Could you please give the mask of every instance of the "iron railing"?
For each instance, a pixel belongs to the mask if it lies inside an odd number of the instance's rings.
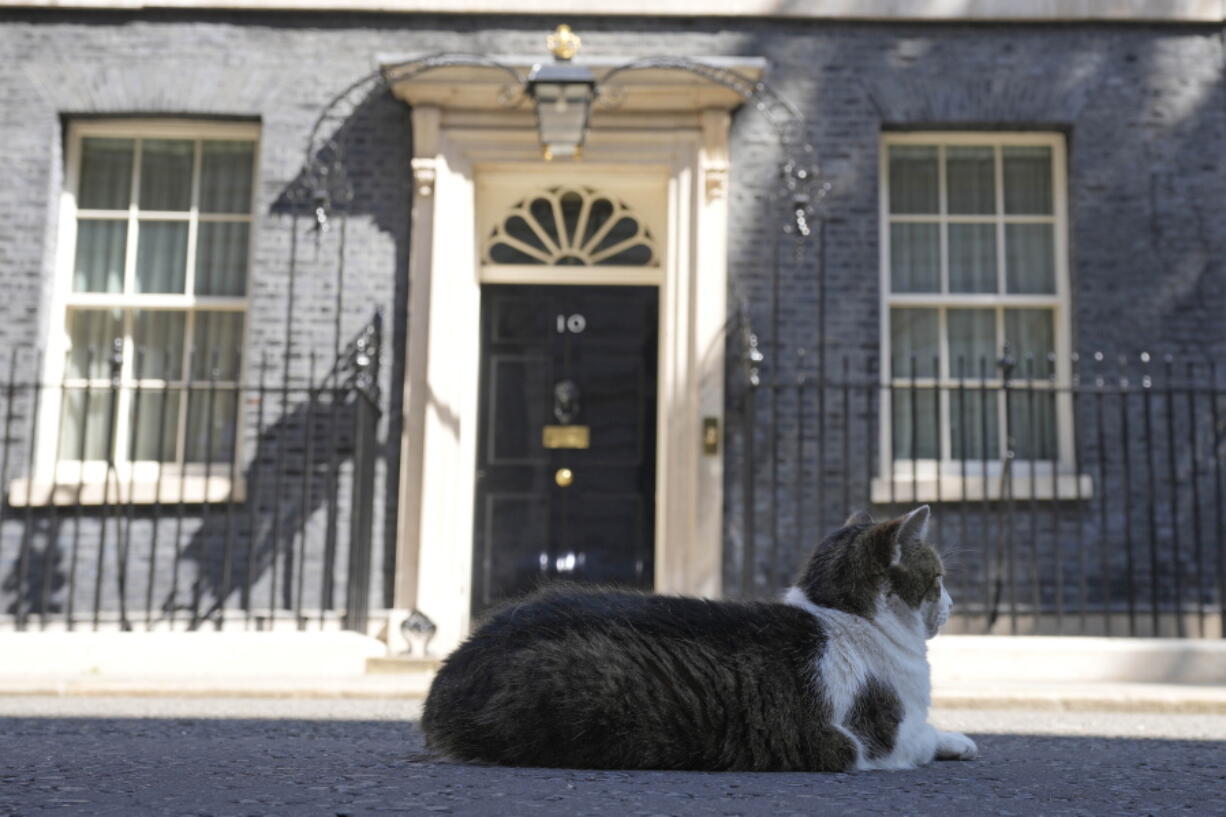
[[[40,371],[36,350],[12,350],[0,390],[0,483],[6,494],[0,506],[0,627],[73,629],[326,628],[366,629],[372,580],[372,541],[380,398],[378,384],[383,325],[378,315],[328,366],[314,352],[292,365],[266,356],[232,368],[247,375],[226,381],[215,358],[207,368],[209,377],[159,383],[123,379],[123,344],[115,344],[106,384],[48,383],[17,377],[19,370]]]
[[[766,378],[753,343],[747,345],[748,376],[740,398],[741,427],[731,440],[741,467],[739,488],[730,495],[731,544],[740,561],[729,574],[747,596],[765,596],[788,584],[810,548],[854,510],[870,507],[880,519],[922,502],[934,505],[932,537],[946,553],[947,583],[956,602],[953,630],[967,632],[1081,634],[1148,636],[1221,636],[1226,618],[1226,534],[1222,477],[1226,466],[1226,391],[1214,364],[1182,364],[1143,355],[1112,359],[1099,353],[1058,366],[1055,361],[981,361],[972,367],[949,365],[963,376],[926,379],[918,374],[883,378],[877,360],[835,360],[825,376],[810,369]]]

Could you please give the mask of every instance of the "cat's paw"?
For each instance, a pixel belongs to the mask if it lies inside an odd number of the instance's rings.
[[[963,734],[956,732],[948,732],[940,731],[938,737],[936,760],[971,760],[977,756],[977,747],[973,740]]]

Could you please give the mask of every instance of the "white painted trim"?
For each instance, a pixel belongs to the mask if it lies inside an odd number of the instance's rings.
[[[725,170],[729,119],[725,111],[697,114],[690,127],[677,127],[677,109],[653,117],[639,114],[638,128],[592,130],[581,162],[543,163],[532,123],[507,110],[504,127],[469,127],[435,106],[437,133],[422,140],[415,132],[414,168],[433,177],[430,197],[419,191],[414,210],[414,244],[410,261],[410,326],[424,334],[408,344],[405,449],[421,451],[419,461],[407,461],[403,472],[401,506],[413,515],[401,526],[395,609],[419,608],[439,626],[431,648],[443,654],[465,635],[470,627],[481,283],[626,283],[653,284],[660,287],[660,330],[657,414],[656,589],[709,596],[719,594],[722,559],[722,457],[701,454],[701,417],[713,415],[722,426],[726,211],[721,184],[708,183],[707,172]],[[664,264],[657,268],[548,267],[480,265],[478,258],[487,220],[504,212],[498,202],[517,192],[530,192],[550,180],[578,182],[597,188],[614,186],[653,228]]]
[[[948,473],[936,475],[933,461],[926,461],[914,480],[909,472],[903,473],[896,469],[893,480],[889,477],[873,477],[871,484],[871,502],[875,504],[914,503],[996,501],[1007,497],[1014,500],[1040,500],[1087,501],[1093,498],[1093,480],[1090,475],[1058,472],[1053,478],[1048,463],[1038,463],[1032,486],[1030,475],[1030,463],[1015,463],[1011,491],[1003,491],[999,473],[994,473],[962,476]]]
[[[584,285],[657,285],[661,283],[662,273],[660,268],[644,267],[562,267],[522,265],[482,265],[479,271],[480,281],[486,283],[535,284]]]
[[[999,325],[1005,308],[1039,307],[1052,309],[1056,362],[1054,383],[1062,388],[1056,398],[1057,468],[1063,472],[1073,469],[1073,407],[1067,387],[1071,382],[1071,342],[1068,252],[1067,174],[1065,137],[1052,132],[944,131],[883,132],[879,148],[879,284],[881,383],[886,390],[892,382],[905,387],[913,381],[905,376],[890,378],[891,339],[888,327],[891,306],[939,308],[940,377],[914,378],[915,386],[930,387],[937,382],[943,390],[957,389],[959,382],[949,365],[945,307],[995,308]],[[1005,276],[1003,225],[1018,221],[1053,225],[1055,294],[1031,295],[981,293],[948,293],[948,253],[945,228],[941,230],[941,293],[891,293],[890,224],[895,221],[938,223],[971,222],[997,224],[997,269],[1002,290]],[[981,498],[985,489],[969,477],[963,486],[961,462],[951,459],[949,390],[940,395],[942,475],[937,483],[935,461],[920,461],[913,481],[911,460],[892,461],[892,410],[889,391],[883,391],[880,403],[879,446],[879,474],[888,475],[873,479],[873,502],[889,502],[891,497],[929,501],[962,497],[963,488]],[[952,217],[948,215],[945,164],[947,145],[993,145],[996,149],[996,213],[990,216]],[[1019,217],[1004,214],[1000,146],[1041,145],[1051,148],[1053,210],[1050,216]],[[939,213],[923,215],[891,216],[889,209],[889,146],[901,144],[938,145],[939,149]],[[1076,482],[1051,483],[1050,474],[1039,476],[1051,463],[1039,463],[1036,480],[1047,478],[1049,488],[1036,488],[1037,498],[1051,498],[1053,483],[1062,496],[1067,486],[1071,499],[1077,491]],[[1015,460],[1014,496],[1027,497],[1030,487],[1019,482],[1021,462]],[[1050,390],[1053,380],[1034,381],[1035,391]],[[1081,498],[1090,496],[1089,478],[1082,476]],[[993,369],[987,382],[991,387],[999,387],[998,375]],[[973,378],[967,382],[971,392],[981,381]],[[998,486],[987,487],[989,496],[999,493]],[[993,398],[1002,413],[1003,401]],[[998,324],[998,339],[1003,330]]]
[[[194,247],[189,245],[184,294],[73,293],[72,284],[78,216],[109,215],[128,220],[127,256],[125,262],[125,290],[130,290],[136,257],[135,224],[147,215],[132,204],[123,211],[78,211],[76,206],[83,138],[106,137],[136,139],[173,138],[194,140],[238,140],[254,142],[251,212],[244,214],[229,214],[204,221],[249,222],[248,280],[250,284],[259,184],[260,127],[258,123],[181,119],[124,118],[109,120],[81,120],[68,123],[64,185],[60,198],[59,229],[46,349],[40,373],[42,383],[55,385],[43,390],[38,419],[34,487],[61,481],[64,452],[56,459],[61,409],[61,398],[67,342],[66,319],[70,308],[155,308],[187,311],[190,320],[185,327],[183,379],[188,377],[186,355],[191,343],[190,317],[197,309],[249,312],[251,286],[245,296],[198,296],[191,292],[194,272]],[[133,394],[129,386],[135,382],[130,327],[125,324],[124,366],[117,410],[117,440],[127,440],[129,410]],[[194,242],[195,224],[201,218],[194,198],[189,211],[152,214],[157,218],[189,222],[189,244]],[[132,201],[139,193],[140,149],[134,156]],[[236,456],[241,461],[243,445],[243,409],[239,407]],[[196,151],[193,162],[193,195],[199,195],[200,151]],[[245,375],[248,360],[245,339],[250,327],[245,320],[240,383]],[[96,473],[86,462],[85,483],[105,480],[105,472]],[[10,496],[30,495],[30,484],[24,483],[24,494],[14,481],[7,487]],[[119,467],[127,469],[127,446],[117,445]],[[230,470],[230,463],[216,463],[218,469]],[[180,400],[180,412],[186,411],[187,400]],[[182,437],[182,416],[176,420]],[[150,463],[134,463],[138,469]],[[225,492],[230,490],[227,476]]]
[[[442,129],[438,135],[432,203],[433,241],[426,250],[427,292],[409,307],[425,323],[426,341],[423,347],[409,349],[408,371],[425,379],[410,387],[421,393],[423,417],[408,422],[421,425],[421,468],[419,482],[405,488],[419,494],[417,539],[406,547],[416,554],[417,569],[416,605],[439,627],[432,642],[441,653],[458,643],[469,630],[473,544],[473,514],[478,390],[480,290],[477,278],[473,169],[463,149]]]
[[[784,3],[774,0],[605,0],[598,12],[605,16],[694,17],[753,17],[799,19],[837,19],[883,21],[1001,21],[1034,22],[1103,20],[1108,21],[1186,23],[1217,23],[1226,18],[1222,0],[968,0],[964,2],[916,2],[912,0],[812,0]],[[16,0],[7,6],[33,8],[121,9],[167,8],[420,13],[486,14],[540,14],[580,16],[572,0],[46,0]]]
[[[72,506],[94,506],[106,504],[149,504],[242,502],[246,495],[246,483],[242,477],[232,480],[230,476],[195,474],[181,476],[168,470],[158,479],[132,479],[130,468],[120,467],[108,486],[105,476],[105,463],[88,462],[80,478],[61,478],[56,481],[31,481],[25,478],[10,480],[8,487],[8,501],[12,507]]]
[[[404,356],[406,366],[403,386],[404,426],[401,443],[401,463],[393,605],[398,621],[388,623],[395,626],[416,607],[419,571],[418,537],[420,529],[426,417],[429,405],[427,370],[430,310],[429,305],[432,271],[431,255],[434,244],[434,197],[438,168],[440,110],[437,106],[417,105],[411,111],[415,156],[411,159],[414,193],[412,199],[409,266],[409,298]]]

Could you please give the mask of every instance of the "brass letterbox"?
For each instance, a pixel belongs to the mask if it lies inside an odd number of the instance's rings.
[[[543,427],[542,436],[543,447],[550,449],[588,449],[590,444],[590,427],[585,425],[547,425]]]

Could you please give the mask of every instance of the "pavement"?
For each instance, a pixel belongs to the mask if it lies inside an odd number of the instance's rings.
[[[942,727],[965,730],[977,740],[982,755],[976,761],[940,763],[914,771],[847,774],[640,772],[505,768],[450,763],[427,753],[415,722],[421,703],[410,699],[241,698],[26,696],[0,698],[0,817],[42,817],[49,815],[208,817],[356,817],[380,814],[427,815],[655,816],[788,817],[795,815],[990,817],[1190,814],[1214,817],[1226,814],[1226,715],[966,709],[934,709],[933,720]]]

